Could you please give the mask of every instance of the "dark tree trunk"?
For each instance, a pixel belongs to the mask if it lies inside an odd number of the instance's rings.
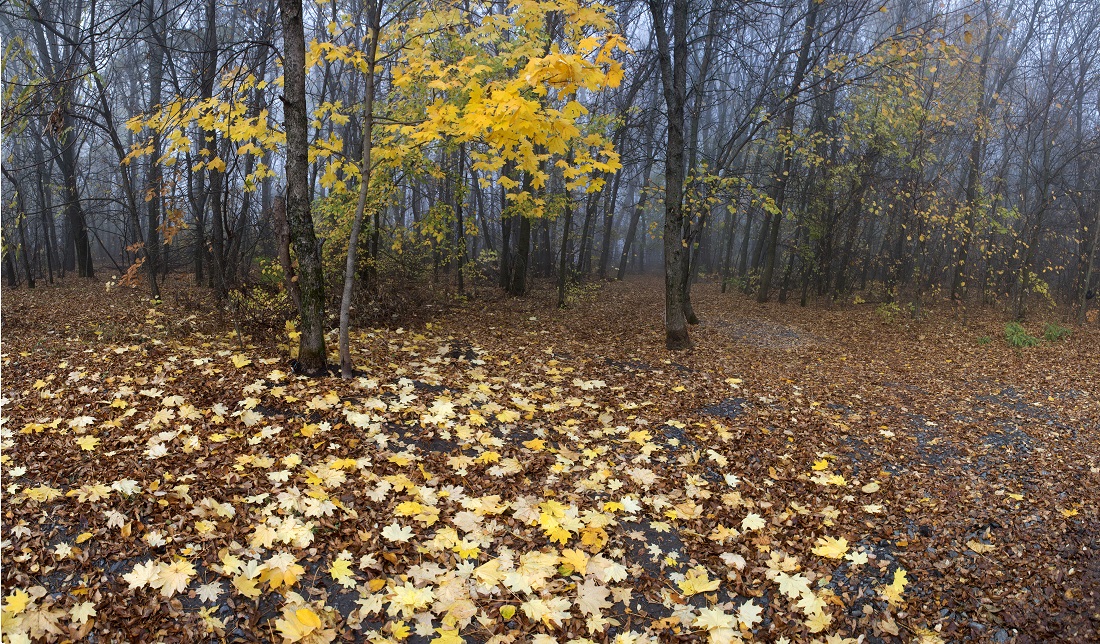
[[[456,231],[458,243],[458,255],[457,287],[459,293],[465,293],[464,276],[464,271],[467,258],[467,247],[463,208],[465,197],[464,191],[465,181],[465,144],[460,144],[457,153],[457,177],[455,189],[454,206],[456,217]]]
[[[514,296],[522,296],[526,294],[527,288],[527,276],[530,253],[531,229],[531,219],[525,214],[519,214],[515,253],[511,260],[511,273],[508,283],[508,293]],[[530,193],[532,190],[532,174],[525,172],[524,181],[524,191]]]
[[[563,309],[566,305],[566,288],[569,277],[569,254],[571,239],[570,231],[572,226],[573,212],[573,203],[568,189],[566,187],[564,205],[563,209],[564,223],[562,235],[557,283],[558,295],[557,306]],[[572,164],[572,158],[568,163]]]
[[[144,250],[146,261],[145,271],[152,299],[160,299],[160,294],[157,281],[157,271],[159,264],[159,229],[161,216],[160,209],[163,196],[163,172],[159,160],[162,149],[162,137],[159,129],[152,128],[152,155],[149,160],[146,177],[146,230],[144,236]],[[150,109],[155,109],[161,102],[163,79],[164,58],[163,35],[166,28],[164,15],[157,16],[156,0],[146,0],[147,23],[152,33],[149,48]]]
[[[327,360],[324,335],[324,285],[319,242],[315,235],[310,208],[308,166],[308,117],[306,109],[305,78],[305,44],[302,0],[280,0],[280,10],[284,39],[284,124],[287,154],[286,167],[287,182],[286,195],[286,213],[291,237],[299,264],[300,312],[302,325],[298,360],[302,370],[308,373],[320,373],[326,368]]]
[[[684,310],[683,293],[684,268],[683,257],[683,232],[684,224],[683,201],[685,154],[685,111],[688,49],[688,0],[672,0],[672,34],[667,30],[665,10],[661,0],[649,0],[649,7],[654,26],[668,121],[665,166],[665,215],[663,237],[665,277],[665,343],[668,350],[681,350],[691,347]]]

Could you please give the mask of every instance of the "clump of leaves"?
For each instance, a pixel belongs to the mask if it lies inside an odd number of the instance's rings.
[[[1055,323],[1047,323],[1044,327],[1043,338],[1049,342],[1054,342],[1062,340],[1071,334],[1070,330]]]
[[[876,312],[882,319],[886,323],[893,323],[901,313],[901,309],[896,302],[888,302],[882,304],[876,308]]]
[[[988,345],[992,342],[992,338],[987,335],[978,338],[977,342],[980,346],[984,346]]]
[[[1006,342],[1010,345],[1017,348],[1034,347],[1041,343],[1040,339],[1027,333],[1026,329],[1018,322],[1014,322],[1006,323],[1005,332]]]

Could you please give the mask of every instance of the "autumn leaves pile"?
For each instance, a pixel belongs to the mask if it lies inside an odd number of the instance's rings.
[[[527,360],[479,349],[477,360],[449,359],[450,339],[426,332],[371,332],[358,340],[385,344],[388,362],[357,381],[297,378],[277,368],[280,358],[259,348],[233,348],[233,339],[98,346],[95,353],[69,355],[61,372],[5,388],[3,448],[5,522],[3,631],[6,641],[76,639],[95,629],[129,636],[226,637],[235,630],[259,631],[287,642],[326,642],[353,628],[372,642],[397,642],[417,634],[432,642],[644,642],[679,632],[716,642],[779,638],[840,640],[837,618],[847,607],[829,576],[841,562],[854,574],[874,556],[829,527],[836,511],[776,501],[773,476],[747,475],[736,459],[744,430],[702,415],[669,417],[631,374],[545,351]],[[846,481],[832,455],[824,455],[799,476],[823,498],[861,497],[864,514],[873,519],[878,482]],[[906,570],[892,567],[892,581],[875,589],[886,629],[906,599]],[[752,396],[732,377],[719,385],[729,395]],[[798,537],[787,527],[796,517],[812,530]],[[133,625],[138,614],[152,630]]]

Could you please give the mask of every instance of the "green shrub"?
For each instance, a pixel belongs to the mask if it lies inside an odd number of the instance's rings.
[[[890,323],[894,322],[902,310],[896,302],[889,302],[882,304],[876,308],[876,312],[886,323]]]
[[[1071,334],[1070,330],[1055,323],[1047,323],[1044,328],[1043,338],[1049,342],[1054,342],[1062,340]]]
[[[978,338],[977,343],[982,346],[988,345],[992,342],[992,338],[989,335]]]
[[[1017,348],[1032,347],[1037,346],[1041,341],[1039,338],[1029,335],[1022,325],[1018,322],[1009,322],[1005,328],[1005,334],[1006,342],[1010,345]]]

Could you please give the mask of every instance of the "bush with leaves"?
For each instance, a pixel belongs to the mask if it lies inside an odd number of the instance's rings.
[[[1006,341],[1009,345],[1017,348],[1034,347],[1041,343],[1040,339],[1027,333],[1026,329],[1018,322],[1009,322],[1005,327],[1005,335]]]
[[[1054,342],[1062,340],[1071,334],[1070,330],[1055,323],[1047,323],[1044,328],[1043,338],[1048,342]]]

